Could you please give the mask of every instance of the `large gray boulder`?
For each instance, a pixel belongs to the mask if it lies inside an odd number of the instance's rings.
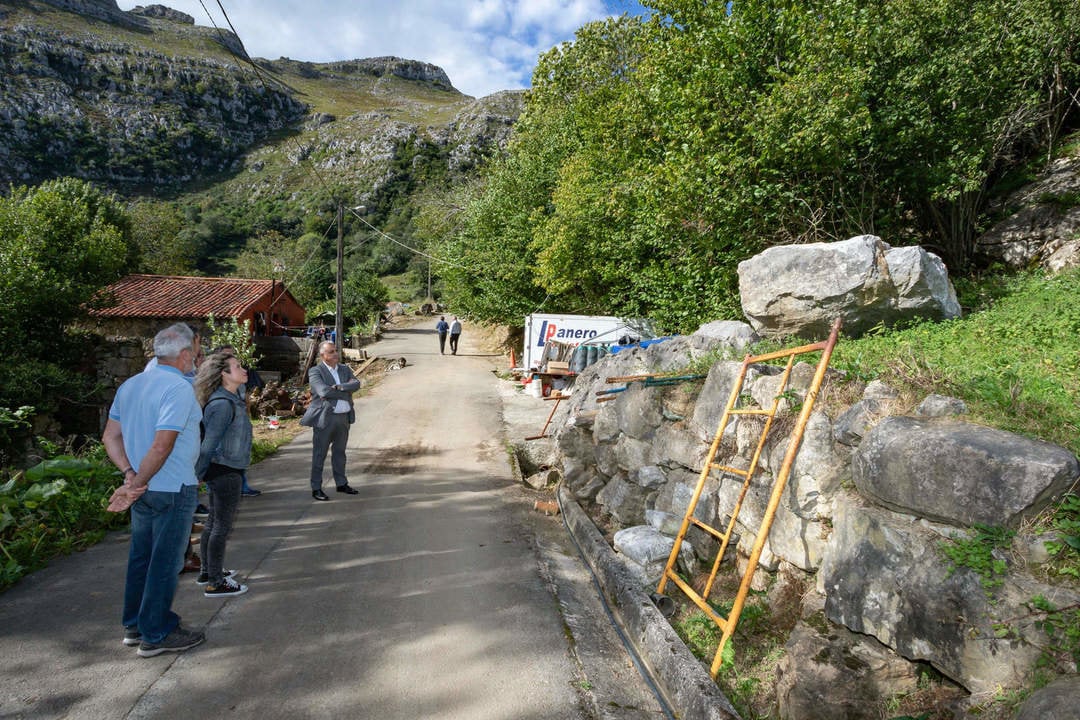
[[[1080,474],[1077,458],[1065,448],[992,428],[946,418],[922,418],[895,416],[882,419],[869,433],[852,456],[852,477],[859,492],[885,507],[942,522],[965,527],[980,523],[993,526],[1016,527],[1024,517],[1033,516],[1070,488]]]
[[[960,316],[960,308],[943,262],[935,255],[917,247],[893,248],[876,236],[865,235],[838,242],[773,247],[738,265],[742,310],[756,332],[765,336],[798,336],[815,339],[827,337],[834,319],[843,317],[845,334],[858,337],[878,324],[890,325],[903,318],[920,317],[944,319]]]
[[[1022,705],[1015,720],[1075,720],[1080,714],[1078,703],[1080,699],[1080,677],[1074,676],[1060,679],[1041,689],[1035,691]]]
[[[626,527],[643,524],[646,504],[647,490],[629,481],[622,475],[617,475],[607,482],[603,488],[596,495],[596,502],[622,527]]]
[[[1002,578],[1002,585],[991,592],[984,589],[978,574],[967,568],[954,568],[941,549],[951,529],[945,526],[934,526],[883,509],[844,503],[833,516],[834,525],[819,575],[819,584],[826,594],[825,612],[828,619],[854,631],[871,635],[909,659],[926,661],[973,693],[991,692],[997,687],[1018,687],[1028,682],[1046,643],[1045,633],[1035,625],[1041,618],[1030,610],[1030,600],[1040,594],[1057,607],[1067,607],[1080,600],[1078,593],[1044,584],[1014,569]]]
[[[714,321],[700,326],[690,337],[690,346],[699,351],[706,352],[718,349],[728,349],[734,354],[742,353],[751,345],[759,341],[760,337],[751,326],[744,322],[734,321]]]
[[[789,637],[777,669],[777,695],[779,716],[785,720],[881,720],[883,707],[888,700],[915,692],[919,681],[919,666],[901,658],[874,639],[828,623],[819,615],[808,621],[800,621]]]

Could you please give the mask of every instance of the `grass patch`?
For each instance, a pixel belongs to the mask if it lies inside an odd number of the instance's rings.
[[[801,598],[805,588],[798,584],[791,584],[770,605],[765,593],[752,591],[747,597],[734,633],[725,648],[723,664],[716,679],[717,684],[745,720],[769,720],[776,705],[776,668],[783,655],[784,647],[798,617]],[[672,585],[673,599],[677,599],[680,609],[672,620],[672,626],[690,650],[707,668],[711,666],[721,634],[714,622]],[[722,616],[726,617],[730,612],[741,578],[732,567],[718,575],[710,595],[709,604]],[[701,590],[708,575],[702,575],[692,584]]]
[[[1058,444],[1080,454],[1080,305],[1077,289],[1080,269],[1073,269],[1052,277],[1035,272],[1012,276],[990,277],[964,287],[966,301],[977,305],[965,318],[939,323],[921,322],[902,330],[888,331],[838,343],[831,365],[865,381],[877,377],[901,391],[921,396],[933,391],[965,400],[972,421]]]
[[[406,272],[400,274],[383,276],[379,279],[388,290],[390,301],[415,304],[421,304],[426,294],[426,287],[417,286],[415,273]]]
[[[299,418],[279,418],[279,428],[269,429],[266,423],[258,420],[254,420],[251,460],[252,465],[256,464],[276,453],[280,447],[290,442],[305,429],[299,423]]]

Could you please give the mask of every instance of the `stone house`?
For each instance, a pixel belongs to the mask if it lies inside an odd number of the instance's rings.
[[[280,281],[269,279],[248,279],[131,274],[108,286],[103,292],[116,301],[112,305],[90,311],[91,330],[108,337],[151,337],[164,326],[173,322],[187,322],[197,327],[205,326],[207,317],[212,314],[217,319],[236,318],[241,322],[249,321],[255,336],[278,336],[287,334],[290,327],[303,328],[305,321],[305,310]]]
[[[131,274],[112,284],[104,290],[115,302],[109,306],[92,310],[84,327],[102,338],[97,350],[96,377],[104,389],[104,403],[101,408],[99,424],[103,427],[107,409],[116,390],[122,382],[143,369],[152,351],[152,338],[159,330],[174,322],[184,322],[205,332],[210,314],[220,321],[236,317],[240,322],[249,321],[262,357],[259,364],[260,373],[270,369],[287,371],[296,365],[301,350],[287,334],[290,328],[304,328],[306,311],[280,281],[264,279],[219,278]],[[263,343],[284,343],[288,345],[283,368],[275,366]]]

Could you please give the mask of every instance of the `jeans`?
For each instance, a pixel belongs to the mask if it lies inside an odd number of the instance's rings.
[[[160,642],[179,625],[180,618],[171,608],[191,529],[193,513],[197,503],[197,485],[184,485],[179,492],[146,491],[131,507],[131,538],[125,586],[122,622],[125,627],[137,627],[144,641],[155,644]]]
[[[440,332],[438,334],[440,350],[440,354],[444,354],[445,349],[445,345],[448,334]]]
[[[200,543],[202,562],[201,571],[207,575],[210,585],[219,585],[224,577],[223,567],[227,538],[232,529],[241,496],[242,476],[243,471],[212,465],[205,482],[208,489],[208,506],[210,511],[201,534]],[[221,474],[215,474],[214,470],[221,471]]]
[[[451,352],[456,355],[460,336],[460,332],[459,334],[450,334],[449,339]]]

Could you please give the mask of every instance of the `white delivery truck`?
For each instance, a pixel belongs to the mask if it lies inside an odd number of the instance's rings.
[[[544,351],[547,341],[553,341],[572,346],[584,344],[614,345],[627,338],[635,341],[647,337],[653,337],[647,321],[605,316],[563,315],[549,314],[530,314],[525,321],[525,342],[522,367],[527,371],[534,371],[542,368],[545,358]]]

